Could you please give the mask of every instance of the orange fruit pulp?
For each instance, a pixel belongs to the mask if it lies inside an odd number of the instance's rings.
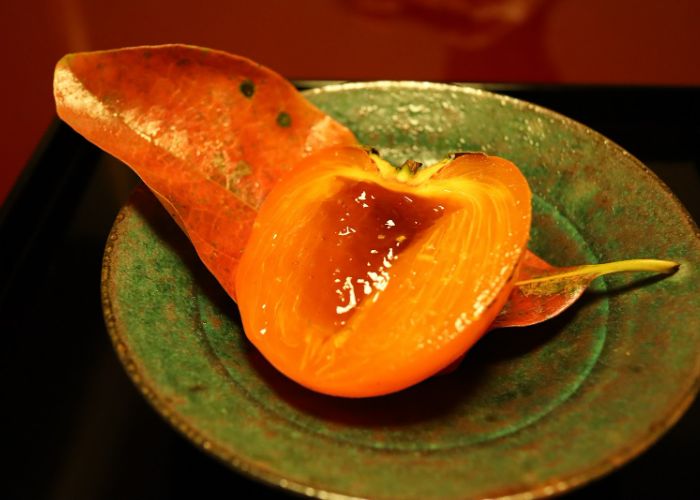
[[[349,397],[377,396],[401,390],[434,375],[464,354],[486,331],[508,298],[528,239],[531,217],[530,188],[520,171],[509,161],[479,153],[462,154],[421,170],[409,161],[398,170],[371,152],[355,147],[329,148],[307,158],[273,188],[260,209],[242,257],[235,282],[238,305],[247,337],[279,371],[302,385],[321,393]]]

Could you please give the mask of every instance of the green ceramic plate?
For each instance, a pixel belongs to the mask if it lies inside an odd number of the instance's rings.
[[[111,234],[104,261],[103,292],[105,314],[117,351],[135,382],[162,415],[198,445],[234,467],[264,481],[306,494],[328,499],[332,494],[378,498],[473,498],[518,495],[528,498],[562,492],[603,474],[642,451],[677,420],[697,392],[700,369],[700,244],[696,226],[663,184],[637,160],[595,132],[561,116],[523,102],[464,87],[411,83],[370,83],[328,87],[307,93],[310,100],[354,130],[362,142],[376,147],[396,164],[409,157],[428,163],[454,151],[481,150],[511,159],[523,169],[535,195],[531,249],[558,265],[646,257],[681,261],[681,271],[663,279],[621,274],[602,281],[566,314],[534,328],[494,331],[481,340],[454,374],[432,379],[401,393],[369,400],[344,400],[311,393],[286,379],[269,366],[244,337],[236,307],[199,262],[184,236],[148,192],[138,191],[121,212]]]

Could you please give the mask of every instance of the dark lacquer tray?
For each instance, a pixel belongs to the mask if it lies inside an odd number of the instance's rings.
[[[282,497],[290,493],[265,487],[226,468],[188,443],[147,406],[126,377],[111,348],[102,317],[99,288],[101,260],[110,227],[136,181],[122,165],[94,148],[61,124],[52,127],[0,214],[0,256],[7,265],[0,270],[0,329],[5,335],[2,364],[5,374],[7,448],[13,459],[9,484],[10,496],[43,497],[131,497],[168,498],[177,494],[225,491]],[[700,216],[698,158],[698,89],[516,87],[490,86],[494,90],[549,107],[578,120],[620,144],[650,167],[667,183],[697,221]],[[665,495],[690,498],[700,493],[694,477],[700,441],[700,411],[697,402],[656,445],[620,469],[566,496],[570,498],[592,498],[607,495],[642,498]]]

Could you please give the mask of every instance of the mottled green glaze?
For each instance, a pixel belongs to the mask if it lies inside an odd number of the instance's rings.
[[[150,194],[139,190],[117,220],[105,256],[103,291],[106,318],[117,349],[131,376],[159,411],[190,438],[231,465],[265,481],[321,498],[329,493],[376,498],[475,498],[527,494],[542,496],[563,491],[606,472],[643,450],[678,418],[697,390],[700,371],[700,271],[700,245],[696,227],[664,186],[635,159],[599,135],[568,119],[525,103],[468,88],[426,84],[375,83],[329,87],[307,94],[314,103],[355,130],[362,142],[375,147],[397,165],[410,158],[429,163],[455,151],[480,150],[511,159],[522,168],[535,194],[531,249],[557,265],[647,257],[678,260],[682,269],[670,278],[649,280],[637,274],[608,277],[562,316],[533,328],[492,331],[468,354],[462,366],[451,375],[437,377],[399,394],[368,400],[346,400],[319,395],[302,388],[277,373],[244,338],[236,307],[197,259],[187,240]]]

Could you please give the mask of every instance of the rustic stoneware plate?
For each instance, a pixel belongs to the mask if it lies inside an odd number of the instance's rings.
[[[103,296],[106,319],[117,351],[132,378],[159,412],[200,447],[247,474],[290,490],[327,499],[332,494],[378,498],[472,498],[509,496],[538,497],[565,491],[607,472],[644,450],[679,418],[696,393],[700,371],[700,244],[696,226],[663,184],[638,161],[600,135],[564,117],[526,103],[468,88],[419,83],[373,83],[333,86],[307,93],[310,100],[354,130],[362,142],[376,147],[394,163],[410,157],[428,163],[454,151],[481,150],[511,159],[523,169],[535,195],[531,248],[558,266],[647,256],[681,261],[681,271],[664,279],[632,274],[605,278],[564,316],[535,327],[490,332],[467,356],[462,366],[451,375],[436,377],[401,393],[369,400],[345,400],[314,394],[277,374],[245,339],[236,307],[199,262],[187,240],[150,194],[138,190],[117,218],[104,258]]]

